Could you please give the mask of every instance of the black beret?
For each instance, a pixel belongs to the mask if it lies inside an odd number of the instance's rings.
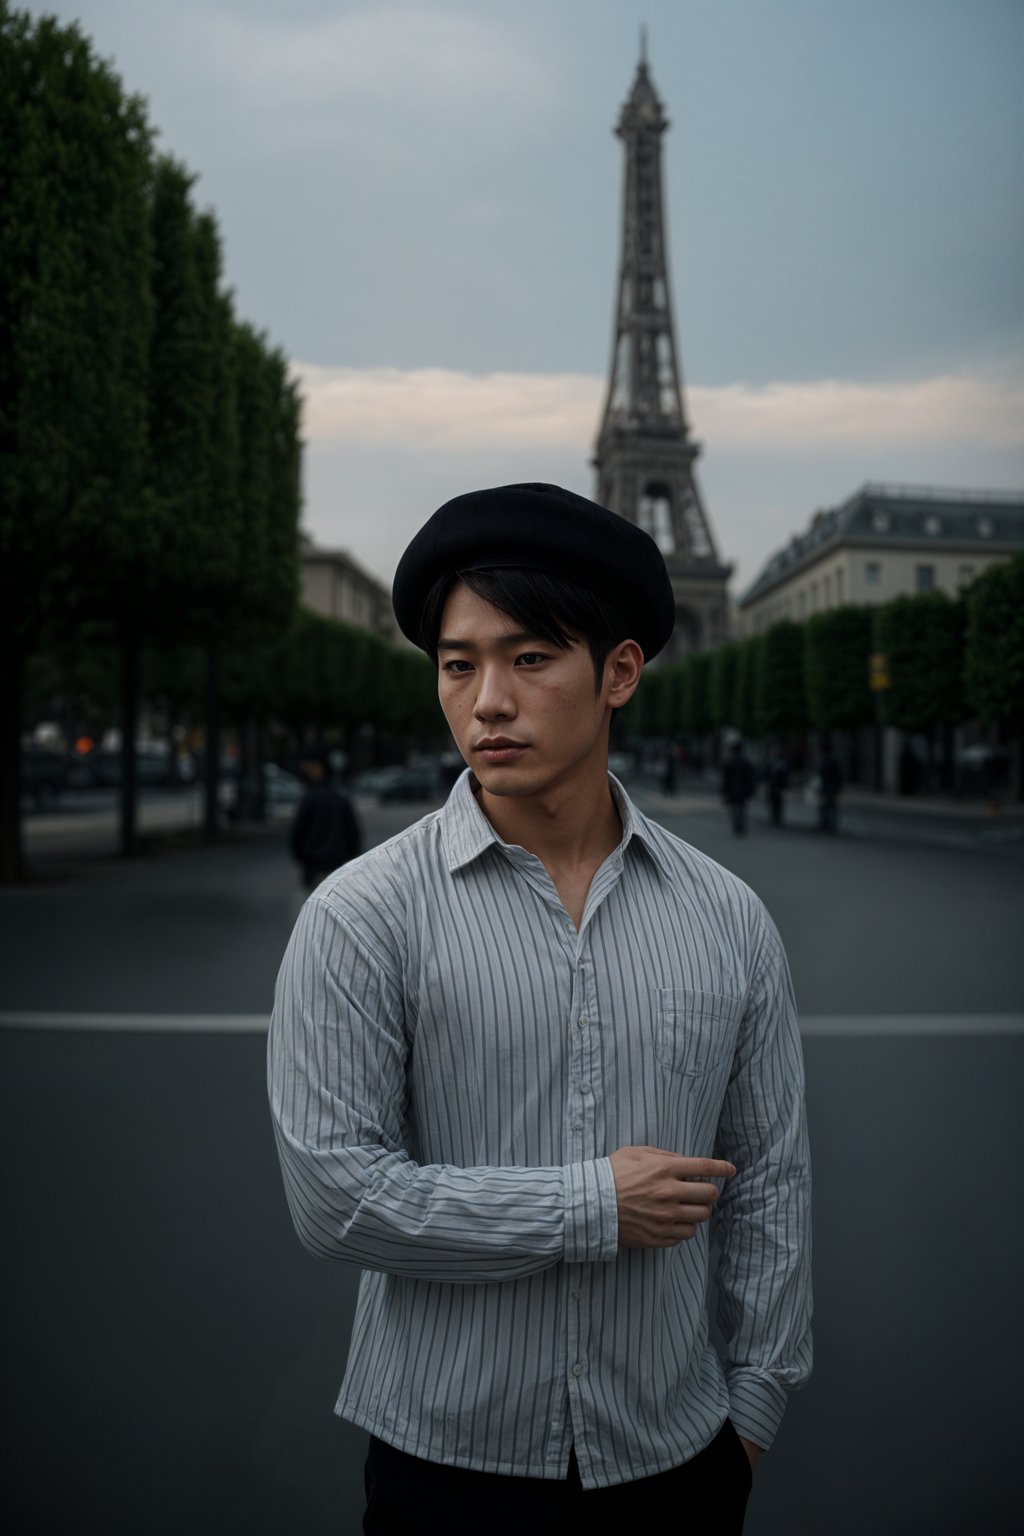
[[[675,605],[671,583],[662,553],[650,535],[626,519],[574,493],[550,484],[526,483],[476,491],[456,497],[439,508],[414,537],[398,564],[391,598],[400,629],[415,644],[420,644],[420,621],[425,600],[438,579],[455,571],[492,568],[532,569],[573,580],[605,599],[623,615],[648,661],[664,647],[675,625]]]

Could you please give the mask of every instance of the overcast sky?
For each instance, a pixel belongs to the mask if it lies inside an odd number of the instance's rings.
[[[239,314],[264,328],[293,361],[306,397],[305,525],[320,543],[345,547],[387,582],[410,534],[448,496],[486,484],[547,478],[592,495],[591,456],[609,351],[619,240],[622,150],[611,130],[635,74],[640,23],[647,22],[652,76],[673,125],[663,141],[672,278],[690,421],[704,451],[698,468],[722,556],[735,562],[734,592],[750,583],[766,556],[821,507],[838,504],[866,480],[996,488],[1024,487],[1024,4],[1019,0],[644,0],[448,0],[77,0],[24,7],[78,21],[129,88],[146,96],[162,145],[198,173],[197,201],[216,210]]]

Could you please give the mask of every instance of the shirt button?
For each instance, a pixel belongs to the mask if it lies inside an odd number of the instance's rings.
[[[588,1019],[585,1017],[581,1017],[577,1019],[577,1024],[580,1029],[586,1028],[588,1024]]]
[[[583,1371],[583,1366],[579,1363],[575,1363],[572,1368],[572,1373],[574,1377],[579,1377]]]
[[[582,1290],[578,1288],[572,1290],[571,1297],[574,1301],[579,1301],[582,1296]]]
[[[588,1083],[584,1083],[580,1085],[580,1090],[581,1094],[586,1094],[590,1093],[591,1089],[591,1085]]]
[[[574,1123],[574,1129],[577,1131],[581,1131],[583,1128],[583,1122],[581,1119],[577,1119]]]

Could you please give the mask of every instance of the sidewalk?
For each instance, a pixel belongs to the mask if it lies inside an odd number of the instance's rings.
[[[905,797],[881,793],[858,785],[845,788],[839,799],[839,835],[900,841],[929,842],[952,847],[981,848],[1017,845],[1024,849],[1024,804],[1017,802],[1002,803],[995,809],[985,802],[942,796]],[[626,787],[654,817],[723,814],[717,775],[699,778],[682,778],[677,795],[666,795],[656,779],[637,777]],[[787,791],[784,808],[784,828],[801,831],[817,831],[817,804],[803,786]],[[752,831],[769,824],[768,806],[762,790],[750,801],[749,818]]]

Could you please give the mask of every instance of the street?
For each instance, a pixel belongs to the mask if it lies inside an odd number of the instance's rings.
[[[213,848],[179,845],[125,864],[59,865],[28,889],[0,891],[2,1114],[7,1301],[4,1311],[4,1528],[17,1532],[357,1534],[365,1436],[331,1415],[344,1366],[357,1274],[313,1261],[297,1245],[285,1207],[265,1100],[263,1036],[276,970],[301,898],[281,821]],[[1012,835],[986,841],[870,819],[833,839],[816,834],[798,814],[789,828],[771,829],[757,806],[748,837],[734,839],[714,798],[685,790],[674,800],[640,789],[636,798],[668,827],[735,870],[767,901],[788,949],[804,1023],[815,1191],[815,1375],[791,1402],[776,1446],[758,1465],[746,1528],[749,1536],[1006,1535],[1023,1527],[1015,1476],[1017,1380],[1024,1357],[1019,1104],[1024,1058],[1024,948],[1019,940],[1024,846]],[[391,835],[428,808],[359,802],[371,843]]]

